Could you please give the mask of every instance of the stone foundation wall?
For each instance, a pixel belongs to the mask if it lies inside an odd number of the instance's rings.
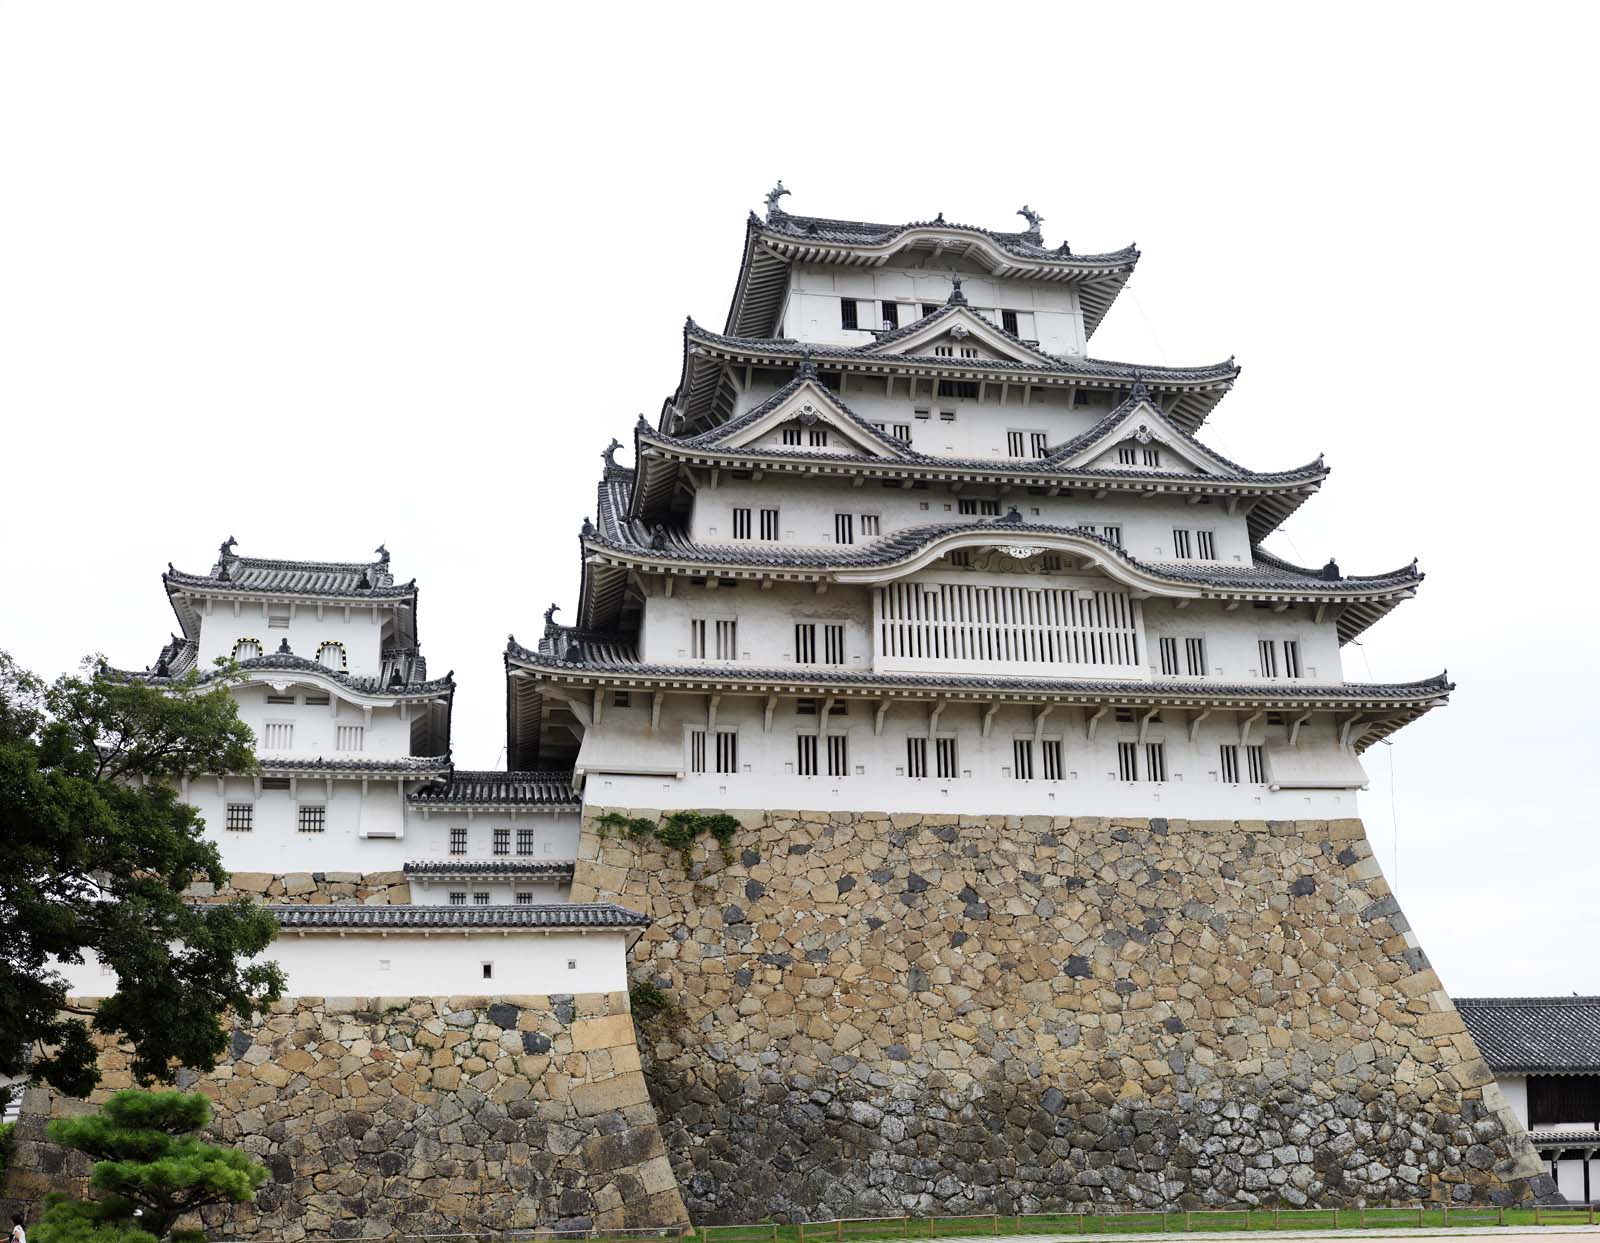
[[[220,890],[208,883],[195,884],[190,890],[191,896],[207,902],[224,902],[242,894],[275,904],[331,905],[335,904],[408,905],[412,900],[409,880],[402,871],[364,873],[356,872],[321,871],[284,873],[236,872],[231,875],[229,885]]]
[[[576,1230],[675,1225],[687,1219],[643,1080],[626,993],[545,997],[303,998],[282,1002],[250,1029],[237,1028],[227,1057],[208,1075],[180,1072],[179,1086],[201,1091],[214,1101],[213,1139],[243,1148],[273,1171],[253,1205],[207,1209],[204,1224],[214,1237],[295,1240],[548,1228]],[[82,1186],[88,1161],[42,1140],[47,1117],[91,1107],[32,1089],[27,1095],[6,1193],[35,1219],[44,1192]],[[95,1100],[130,1084],[125,1053],[109,1048],[102,1056],[104,1078]]]
[[[1359,821],[1236,822],[746,811],[730,864],[703,838],[690,873],[660,846],[599,835],[593,808],[584,822],[573,900],[612,899],[650,913],[656,921],[631,956],[636,978],[653,980],[678,1009],[646,1025],[646,1071],[677,1178],[696,1222],[893,1214],[1033,1211],[1070,1205],[1177,1207],[1243,1203],[1340,1205],[1425,1200],[1512,1202],[1549,1191],[1542,1165],[1497,1088],[1384,881]]]

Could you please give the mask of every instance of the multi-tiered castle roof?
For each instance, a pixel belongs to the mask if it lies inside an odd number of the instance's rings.
[[[1444,676],[1397,684],[1349,684],[1338,670],[1337,650],[1415,592],[1423,577],[1415,562],[1375,575],[1293,565],[1260,546],[1329,476],[1322,458],[1285,470],[1255,471],[1208,448],[1195,434],[1240,373],[1233,360],[1188,368],[1143,366],[1091,358],[1086,344],[1135,267],[1136,248],[1089,256],[1044,244],[1038,215],[1024,208],[1029,230],[1011,234],[934,219],[895,226],[790,215],[780,185],[747,227],[743,259],[723,333],[686,323],[682,375],[655,423],[638,420],[630,469],[608,448],[594,518],[582,524],[582,574],[572,626],[548,622],[538,644],[507,646],[509,750],[517,763],[569,763],[622,776],[629,764],[600,743],[608,706],[648,692],[649,732],[660,735],[664,705],[703,695],[713,722],[746,702],[767,734],[787,701],[866,702],[877,735],[895,705],[939,718],[950,705],[977,704],[981,741],[1002,705],[1028,705],[1038,719],[1077,713],[1086,746],[1107,709],[1140,722],[1139,745],[1170,708],[1195,745],[1209,717],[1248,739],[1251,724],[1266,719],[1287,752],[1302,748],[1320,720],[1330,748],[1353,755],[1447,698]],[[1083,619],[1045,616],[1051,609],[1085,607],[1096,589],[1135,604],[1125,651],[1111,662],[1066,656]],[[827,612],[844,634],[831,658],[816,658],[807,636],[786,633]],[[711,651],[699,612],[725,627],[726,650]],[[635,747],[640,773],[673,770],[670,756],[649,763]],[[1014,569],[1028,573],[1030,594],[1016,595]],[[1302,657],[1321,644],[1315,669]]]

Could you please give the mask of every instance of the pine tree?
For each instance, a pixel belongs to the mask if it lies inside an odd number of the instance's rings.
[[[52,1142],[84,1152],[96,1160],[88,1185],[99,1197],[81,1202],[54,1192],[34,1236],[37,1243],[181,1243],[201,1243],[205,1233],[196,1229],[173,1230],[180,1218],[208,1204],[249,1202],[270,1171],[241,1151],[201,1141],[195,1134],[211,1120],[210,1104],[202,1094],[130,1089],[113,1094],[97,1115],[60,1119],[48,1124],[47,1133]]]

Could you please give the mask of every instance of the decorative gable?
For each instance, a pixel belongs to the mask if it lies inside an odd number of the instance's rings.
[[[904,357],[934,357],[958,362],[1003,361],[1036,365],[1058,365],[1058,360],[1024,343],[963,304],[951,304],[898,332],[888,334],[866,348],[865,352]]]
[[[721,443],[729,448],[755,447],[885,457],[898,456],[896,444],[854,415],[820,381],[808,376],[800,379],[751,412]]]
[[[1236,473],[1229,463],[1206,450],[1203,446],[1177,429],[1140,387],[1129,400],[1110,414],[1057,464],[1063,467],[1115,470],[1159,471],[1177,474],[1228,475]]]

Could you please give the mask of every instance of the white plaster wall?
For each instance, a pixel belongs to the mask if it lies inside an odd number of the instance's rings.
[[[1525,1130],[1529,1127],[1527,1084],[1526,1075],[1504,1075],[1495,1077],[1506,1103],[1513,1111]]]
[[[1005,462],[1013,460],[1007,449],[1007,430],[1044,431],[1050,445],[1057,445],[1091,428],[1111,410],[1109,394],[1091,394],[1091,405],[1073,405],[1065,390],[1036,389],[1025,407],[1019,389],[1013,386],[1007,398],[998,386],[990,386],[984,399],[929,397],[927,382],[920,383],[916,399],[908,396],[904,380],[896,384],[893,397],[885,395],[881,382],[848,380],[841,400],[856,414],[871,423],[884,423],[891,434],[895,423],[909,424],[912,448],[929,455]],[[741,396],[735,408],[734,417],[768,399],[778,386],[757,384]],[[954,411],[954,420],[941,419],[940,411]],[[926,420],[915,417],[918,409],[930,412]]]
[[[516,905],[518,893],[529,893],[534,904],[565,902],[570,898],[570,884],[544,881],[512,882],[498,879],[491,881],[461,878],[420,880],[413,878],[411,882],[411,904],[422,906],[450,906],[452,893],[463,894],[465,904],[475,904],[476,895],[487,893],[489,905]]]
[[[327,780],[298,778],[292,790],[256,790],[253,778],[230,777],[223,780],[224,792],[220,793],[215,778],[199,778],[189,784],[188,799],[204,818],[206,839],[216,842],[225,867],[232,871],[275,872],[332,871],[361,872],[398,871],[406,861],[449,858],[449,831],[452,825],[469,828],[468,859],[490,859],[494,827],[510,827],[513,852],[518,828],[534,829],[534,858],[541,861],[572,859],[577,851],[577,813],[541,813],[534,810],[474,813],[419,809],[404,803],[398,782],[390,778],[372,779],[363,794],[360,780],[333,780],[331,801]],[[328,808],[324,833],[299,833],[297,809],[300,803],[321,803]],[[226,805],[231,802],[254,804],[254,828],[246,833],[226,829]],[[421,782],[405,782],[406,793],[419,789]]]
[[[1559,1191],[1570,1203],[1585,1204],[1589,1198],[1585,1193],[1584,1159],[1564,1159],[1556,1163],[1556,1178]],[[1591,1196],[1600,1190],[1600,1161],[1594,1161],[1590,1164],[1589,1190]]]
[[[278,962],[287,976],[286,996],[373,996],[524,995],[622,991],[628,987],[626,969],[627,939],[623,931],[437,930],[428,935],[413,930],[391,930],[385,933],[322,931],[299,933],[292,929],[283,931],[262,959]],[[83,964],[62,966],[72,997],[106,997],[116,990],[116,977],[92,957]],[[482,963],[493,963],[493,976],[484,978]]]
[[[586,804],[658,807],[785,807],[852,810],[953,812],[963,814],[1073,814],[1226,818],[1317,818],[1355,816],[1354,790],[1273,791],[1269,786],[1221,783],[1219,747],[1238,740],[1243,714],[1216,712],[1202,722],[1191,744],[1185,713],[1169,711],[1147,728],[1146,741],[1166,743],[1168,781],[1126,783],[1118,780],[1118,741],[1138,741],[1138,724],[1103,717],[1091,742],[1082,710],[1060,710],[1046,718],[1041,737],[1062,739],[1064,773],[1060,781],[1018,780],[1013,776],[1013,739],[1035,736],[1031,708],[1001,707],[986,739],[981,728],[982,705],[956,705],[942,713],[937,733],[958,739],[961,776],[952,780],[905,777],[907,737],[928,736],[929,704],[899,703],[889,708],[881,735],[874,732],[874,711],[858,703],[848,715],[829,717],[828,732],[848,734],[851,772],[846,777],[796,776],[797,734],[817,732],[818,717],[798,715],[794,699],[780,700],[769,733],[764,724],[764,697],[724,695],[717,710],[717,729],[738,731],[738,774],[689,774],[689,731],[708,727],[705,695],[667,695],[656,731],[650,729],[648,712],[606,716],[600,729],[587,734],[578,758]],[[1334,723],[1326,714],[1301,727],[1297,750],[1340,755]],[[1250,743],[1287,745],[1288,724],[1267,725],[1264,719],[1252,727]],[[1042,773],[1042,755],[1035,749],[1035,772]]]
[[[1188,504],[1181,496],[1138,497],[1111,493],[1101,500],[1085,495],[1051,497],[1016,488],[1002,495],[997,488],[968,485],[959,492],[932,484],[925,488],[884,487],[874,480],[857,489],[847,480],[774,475],[759,481],[736,478],[724,471],[716,485],[698,489],[690,518],[691,535],[697,541],[734,547],[772,547],[771,542],[732,540],[734,507],[752,508],[752,532],[759,532],[758,509],[778,507],[782,544],[810,547],[833,547],[837,512],[854,514],[856,548],[870,547],[873,538],[862,536],[861,515],[877,515],[883,536],[908,528],[973,519],[958,512],[961,497],[996,499],[1002,517],[1014,506],[1027,523],[1066,526],[1122,526],[1122,544],[1132,556],[1147,560],[1174,559],[1174,528],[1213,531],[1218,563],[1235,566],[1253,563],[1245,514],[1229,514],[1221,503]]]
[[[375,676],[380,672],[383,624],[394,616],[394,608],[352,605],[347,613],[343,605],[326,604],[319,611],[316,605],[292,604],[287,627],[269,627],[267,602],[239,601],[237,615],[232,602],[215,601],[209,613],[203,613],[199,637],[199,665],[202,671],[209,669],[214,658],[231,656],[237,639],[246,638],[259,639],[264,654],[275,652],[283,639],[287,639],[293,654],[313,660],[322,641],[338,641],[345,645],[350,675]]]
[[[255,733],[258,754],[264,758],[329,757],[339,754],[337,726],[360,726],[364,728],[361,752],[347,752],[367,759],[411,755],[412,713],[429,710],[424,706],[385,703],[374,707],[369,716],[363,709],[339,698],[339,693],[308,679],[297,682],[287,675],[278,679],[283,685],[282,690],[263,681],[240,686],[233,691],[240,707],[240,717]],[[267,751],[264,746],[268,722],[293,723],[293,745],[290,749]],[[306,697],[327,694],[331,702],[325,705],[307,704]],[[269,696],[294,696],[294,704],[268,704]]]
[[[789,290],[779,335],[832,344],[871,343],[870,333],[842,329],[838,301],[843,297],[903,302],[900,317],[901,327],[920,315],[920,303],[943,305],[952,291],[951,272],[942,269],[928,270],[900,266],[860,269],[798,264],[791,266]],[[1082,354],[1084,345],[1081,315],[1072,287],[1058,283],[1000,279],[978,272],[962,272],[963,292],[974,308],[1006,308],[1035,314],[1035,331],[1031,335],[1047,353]]]
[[[717,661],[695,662],[690,657],[690,620],[708,621],[708,645],[714,650],[714,620],[735,618],[738,625],[739,664],[767,667],[794,667],[795,625],[798,621],[835,622],[845,624],[845,670],[874,668],[872,621],[874,587],[832,585],[820,595],[810,586],[777,584],[764,592],[756,582],[743,580],[711,590],[680,580],[671,597],[656,594],[647,600],[641,630],[641,657],[646,663],[719,665]],[[1280,613],[1245,605],[1229,613],[1220,603],[1198,600],[1181,610],[1169,599],[1143,601],[1143,663],[1128,676],[1155,675],[1160,668],[1159,637],[1203,637],[1210,677],[1231,681],[1251,681],[1260,677],[1259,639],[1281,644],[1285,639],[1299,641],[1304,681],[1339,684],[1343,679],[1337,631],[1331,617],[1317,623],[1313,608],[1300,604]],[[910,581],[943,581],[1024,586],[1091,586],[1103,580],[1077,575],[995,575],[974,571],[932,569],[910,576]],[[1007,675],[1007,665],[993,664],[986,671],[999,679]],[[1071,665],[1049,670],[1053,676],[1073,676]],[[1017,668],[1013,674],[1037,676],[1037,670]],[[648,697],[641,695],[633,711],[643,711]]]

